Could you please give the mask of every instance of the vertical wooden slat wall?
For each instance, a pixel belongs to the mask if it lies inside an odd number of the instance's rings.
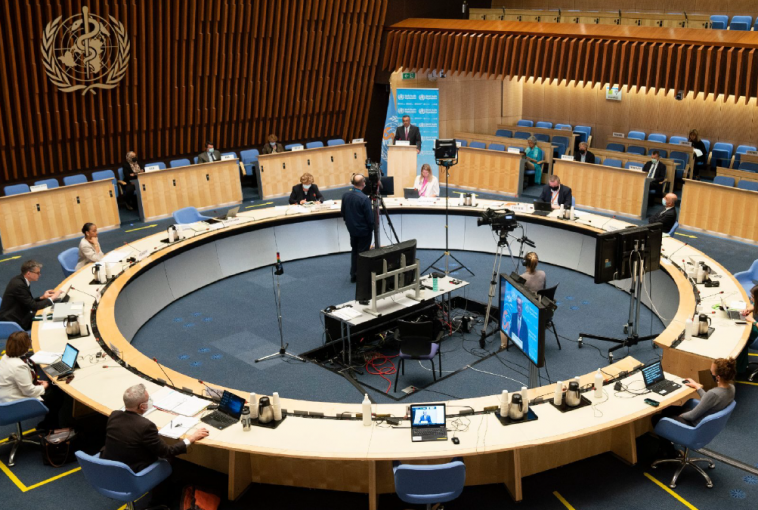
[[[212,139],[219,150],[260,147],[269,133],[275,133],[283,141],[363,137],[379,51],[379,42],[388,0],[41,0],[0,1],[0,142],[0,180],[6,183],[120,165],[127,150],[136,150],[144,162],[200,152],[206,139]],[[83,5],[105,20],[112,16],[125,25],[132,46],[127,74],[116,88],[82,96],[81,91],[63,93],[49,81],[43,65],[41,47],[45,26],[59,16],[65,19],[81,13]]]

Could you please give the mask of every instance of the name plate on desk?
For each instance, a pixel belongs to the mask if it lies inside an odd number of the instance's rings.
[[[522,151],[518,148],[513,147],[509,147],[507,152],[513,154],[520,154],[521,152]]]
[[[632,170],[642,171],[643,167],[641,166],[635,165],[631,165],[630,164],[629,169]]]
[[[410,144],[411,143],[407,140],[399,140],[395,142],[396,147],[397,146],[409,146]]]
[[[221,157],[221,161],[226,161],[236,159],[234,155],[230,154],[226,155],[222,155]]]
[[[686,140],[683,140],[678,142],[679,145],[690,146],[692,146],[692,144],[691,142]]]
[[[304,146],[302,145],[295,145],[297,146],[293,146],[291,149],[292,152],[299,151],[304,149]]]
[[[457,148],[461,148],[462,147],[462,143],[460,141],[456,141],[456,146]]]
[[[625,138],[625,135],[623,133],[613,132],[612,135],[612,137],[619,138]]]
[[[567,126],[563,126],[559,129],[563,130],[572,131],[572,130],[571,126],[569,126],[565,125]]]
[[[144,167],[145,172],[151,172],[160,170],[160,167],[157,165],[149,165]]]
[[[230,218],[223,221],[224,224],[228,225],[238,223],[242,220],[241,219],[240,217],[232,217],[234,218]]]
[[[47,184],[42,184],[38,185],[34,185],[30,186],[30,191],[33,192],[43,191],[48,189]]]
[[[138,262],[144,259],[149,255],[149,251],[148,250],[144,250],[142,251],[141,251],[136,255],[135,260]]]
[[[565,155],[565,154],[561,156],[561,160],[568,161],[574,161],[574,157],[570,155]]]
[[[351,141],[351,143],[363,143],[364,141],[364,139],[362,138],[356,138]]]
[[[758,156],[758,151],[750,150],[749,150],[744,153],[747,155],[751,155]]]

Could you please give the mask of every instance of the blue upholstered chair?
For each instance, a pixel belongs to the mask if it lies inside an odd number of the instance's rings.
[[[468,146],[468,142],[466,140],[456,139],[456,141],[458,144],[459,142],[461,147],[466,147]]]
[[[669,158],[676,162],[675,179],[682,179],[683,175],[684,169],[687,165],[689,161],[690,153],[687,153],[679,151],[671,151]]]
[[[711,152],[711,166],[723,167],[728,168],[730,167],[733,149],[733,143],[716,142]]]
[[[78,247],[73,247],[61,252],[58,256],[58,260],[61,266],[62,272],[63,270],[64,277],[68,277],[75,272],[75,268],[78,262]]]
[[[665,134],[657,133],[652,133],[647,137],[648,141],[658,142],[662,143],[666,143],[667,141],[667,137]]]
[[[758,172],[758,163],[751,162],[747,161],[740,161],[740,163],[738,169],[741,170],[749,172]]]
[[[293,143],[295,144],[291,144],[285,145],[285,151],[292,151],[294,147],[295,148],[299,147],[303,147],[303,145],[298,143]]]
[[[157,166],[160,170],[166,169],[166,164],[161,161],[157,161],[159,162],[154,162],[145,164],[144,167],[153,166]],[[187,164],[179,165],[177,166],[187,166],[188,160],[183,160],[187,162]],[[182,161],[182,160],[176,160],[178,161]]]
[[[511,130],[499,129],[497,129],[495,134],[496,136],[500,136],[504,137],[511,138],[513,137],[513,133]]]
[[[399,375],[402,370],[404,376],[404,362],[406,359],[419,360],[427,360],[431,362],[433,379],[436,381],[436,376],[434,362],[434,357],[439,356],[439,363],[440,377],[442,373],[441,352],[439,348],[439,341],[441,340],[443,332],[440,331],[435,338],[432,321],[416,322],[410,322],[399,320],[397,324],[398,328],[394,337],[400,341],[400,349],[398,355],[399,365],[396,371],[395,388],[395,392],[397,389],[397,384]]]
[[[327,141],[327,146],[335,146],[344,145],[345,143],[346,142],[342,139],[332,139]]]
[[[63,181],[65,186],[84,183],[88,182],[86,175],[82,174],[72,175],[63,177]]]
[[[306,142],[306,148],[308,149],[319,148],[324,147],[324,146],[323,142],[319,141],[314,141],[310,142]]]
[[[517,122],[517,126],[528,127],[534,127],[534,122],[530,120],[526,120],[522,119]]]
[[[15,456],[19,448],[22,443],[33,444],[39,446],[38,442],[33,441],[23,438],[21,427],[21,422],[27,420],[44,417],[48,412],[48,408],[39,400],[35,398],[26,398],[5,403],[0,403],[0,426],[16,425],[16,432],[9,437],[7,444],[11,444],[12,446],[8,464],[11,467],[15,465]]]
[[[591,126],[580,126],[578,125],[574,127],[574,133],[579,134],[579,141],[588,141],[591,135]]]
[[[134,502],[170,476],[172,471],[171,467],[168,461],[162,459],[157,461],[138,473],[134,473],[125,463],[100,459],[99,453],[93,457],[79,450],[75,454],[84,474],[86,479],[98,493],[106,497],[126,504],[127,510],[134,510]]]
[[[550,142],[550,136],[546,134],[538,133],[536,133],[533,135],[537,141],[542,142]]]
[[[714,184],[730,187],[734,187],[735,183],[735,179],[733,177],[723,176],[716,176],[713,181],[713,185]]]
[[[603,165],[611,167],[620,168],[622,167],[622,161],[617,159],[610,158],[606,158],[604,162],[603,161]]]
[[[210,217],[204,216],[199,213],[195,207],[187,207],[179,210],[174,211],[172,215],[175,223],[180,224],[189,224],[210,219]]]
[[[476,141],[472,141],[469,145],[470,148],[485,149],[486,147],[485,143],[484,142]]]
[[[10,196],[30,192],[30,188],[28,184],[17,184],[13,185],[5,186],[4,190],[5,196]]]
[[[573,127],[569,124],[560,124],[560,123],[555,125],[555,129],[562,130],[572,131]]]
[[[179,159],[170,161],[170,167],[173,168],[188,166],[191,164],[189,159],[183,158],[184,159]]]
[[[678,230],[679,225],[678,221],[676,221],[672,228],[668,233],[671,237],[672,236],[676,233],[677,228]]]
[[[565,154],[570,144],[569,138],[562,136],[553,136],[551,143],[557,147],[554,150],[554,157],[559,158]]]
[[[625,147],[623,144],[615,143],[608,143],[606,147],[606,150],[608,150],[620,152],[625,152]]]
[[[677,145],[681,143],[682,142],[687,142],[689,141],[688,137],[678,136],[671,136],[669,140],[669,143]]]
[[[646,153],[646,148],[639,146],[633,146],[634,145],[627,147],[627,148],[626,152],[632,154],[641,155],[645,155]]]
[[[118,186],[115,174],[112,170],[104,170],[100,171],[92,172],[92,181],[108,180],[108,179],[112,180],[116,196],[118,196]]]
[[[253,168],[258,167],[258,161],[259,151],[256,149],[251,149],[247,150],[240,151],[240,156],[247,175],[253,175],[254,173]]]
[[[745,180],[744,179],[739,181],[737,188],[740,189],[750,191],[758,191],[758,182]]]
[[[43,185],[43,184],[47,185],[47,189],[51,189],[58,188],[59,186],[59,182],[57,179],[53,178],[48,178],[50,179],[45,179],[37,181],[35,181],[34,185]]]
[[[733,275],[735,278],[745,290],[748,294],[752,287],[758,284],[758,260],[755,260],[747,271],[738,272]]]
[[[466,469],[461,457],[456,457],[450,463],[438,465],[422,465],[402,464],[397,461],[393,462],[394,481],[396,494],[404,503],[426,505],[427,510],[431,510],[434,504],[449,502],[459,497],[465,485]]]
[[[514,138],[519,139],[523,139],[525,140],[532,136],[530,132],[519,131],[514,134]]]
[[[719,29],[723,30],[727,29],[728,20],[728,16],[724,15],[711,15],[710,20],[712,25],[712,29]]]
[[[707,487],[714,487],[711,479],[695,462],[707,462],[711,469],[716,468],[710,459],[690,458],[690,449],[697,450],[706,446],[723,430],[736,405],[734,401],[722,411],[704,417],[697,426],[689,426],[670,418],[664,418],[659,421],[654,430],[655,434],[674,443],[685,447],[684,454],[674,459],[661,459],[653,462],[652,468],[656,468],[660,465],[666,463],[674,463],[679,465],[669,485],[671,488],[675,488],[677,480],[686,466],[690,466],[697,470],[706,479]],[[684,407],[688,410],[692,410],[700,401],[694,399],[688,401]]]
[[[553,127],[553,123],[544,121],[539,121],[536,123],[536,127],[539,128],[548,129],[552,129]]]
[[[628,139],[643,140],[644,142],[646,136],[644,132],[638,131],[629,131],[628,135],[627,136]]]
[[[729,25],[729,30],[736,31],[750,31],[751,27],[753,23],[753,19],[751,16],[737,15],[738,16],[733,16]]]
[[[199,160],[198,157],[199,156],[194,156],[193,159],[193,164],[197,165]]]
[[[735,151],[733,166],[735,168],[739,168],[740,158],[741,155],[745,154],[749,151],[756,151],[756,147],[752,146],[744,145],[739,145]]]
[[[491,143],[488,148],[490,150],[505,151],[505,146],[502,144]]]

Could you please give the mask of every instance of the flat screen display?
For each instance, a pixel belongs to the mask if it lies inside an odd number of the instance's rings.
[[[542,361],[541,348],[544,344],[544,335],[541,331],[540,324],[540,308],[528,298],[525,294],[503,275],[500,277],[500,303],[501,319],[500,324],[501,330],[529,359],[534,364],[540,367]]]
[[[67,344],[61,359],[66,365],[72,368],[75,366],[77,359],[78,354],[78,350],[69,344]]]
[[[412,420],[412,424],[414,427],[425,426],[438,426],[445,425],[445,405],[415,405],[411,407]]]

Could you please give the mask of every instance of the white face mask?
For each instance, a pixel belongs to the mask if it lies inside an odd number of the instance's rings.
[[[147,414],[149,412],[153,409],[153,403],[152,398],[149,397],[148,401],[146,402],[147,406],[143,414]]]
[[[276,146],[276,142],[269,142],[272,147],[275,147]]]
[[[305,191],[310,190],[308,189],[312,186],[309,184],[304,184],[302,185]]]
[[[666,207],[667,207],[667,203],[665,198],[663,198],[662,201],[663,206]]]
[[[214,151],[213,147],[208,147],[207,151],[208,153],[212,153]]]

